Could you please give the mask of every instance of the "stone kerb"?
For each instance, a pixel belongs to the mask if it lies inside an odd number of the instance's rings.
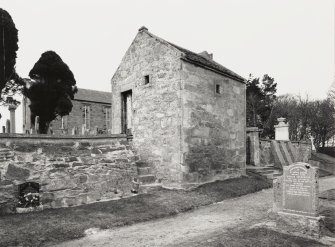
[[[274,201],[273,210],[278,213],[277,223],[277,227],[281,230],[300,235],[303,234],[312,237],[320,238],[324,222],[324,216],[319,216],[318,209],[319,204],[318,195],[318,168],[310,166],[308,163],[298,162],[283,168],[283,175],[275,180],[274,181]]]

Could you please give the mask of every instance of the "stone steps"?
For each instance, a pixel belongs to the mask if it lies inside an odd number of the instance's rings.
[[[136,163],[138,176],[136,182],[139,184],[137,193],[147,193],[152,192],[161,188],[163,186],[159,183],[157,183],[155,175],[153,175],[151,167],[145,162],[143,161],[137,161]]]
[[[263,167],[247,166],[247,170],[252,171],[262,176],[268,178],[266,179],[272,180],[276,178],[277,177],[282,175],[282,170],[281,170],[277,168],[273,165],[268,165]]]
[[[151,168],[149,167],[139,167],[137,168],[138,174],[139,175],[150,175],[151,173]]]
[[[1,148],[0,151],[0,161],[7,160],[8,158],[12,158],[14,155],[11,149],[5,148]]]
[[[157,191],[162,188],[162,184],[160,183],[154,183],[152,184],[145,184],[140,186],[139,189],[139,193],[150,193],[156,191]]]
[[[155,183],[156,179],[154,175],[139,175],[138,178],[138,180],[141,185],[144,184],[150,184]]]

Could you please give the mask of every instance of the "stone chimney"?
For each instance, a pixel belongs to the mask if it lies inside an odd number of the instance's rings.
[[[144,26],[141,27],[141,29],[140,27],[138,31],[140,32],[144,31],[148,31],[148,28]]]
[[[203,57],[209,60],[213,60],[213,54],[211,53],[206,52],[208,51],[204,51],[200,53],[198,53],[198,54]]]

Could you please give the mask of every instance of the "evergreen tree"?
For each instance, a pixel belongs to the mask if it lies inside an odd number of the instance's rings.
[[[270,77],[269,75],[265,74],[262,79],[260,84],[260,78],[254,78],[250,75],[249,79],[248,79],[246,87],[247,87],[246,93],[247,107],[247,126],[260,127],[258,128],[263,129],[263,135],[269,135],[270,128],[270,124],[268,120],[270,115],[273,108],[273,103],[276,97],[276,90],[277,83],[274,82],[274,78]]]
[[[41,55],[40,59],[36,62],[29,75],[32,80],[25,87],[23,91],[24,95],[29,98],[31,102],[30,106],[32,121],[34,125],[36,115],[39,116],[39,133],[47,133],[50,122],[58,116],[68,115],[72,109],[72,104],[71,100],[74,99],[74,94],[77,92],[76,81],[72,72],[66,64],[62,60],[58,54],[53,51],[47,51]]]
[[[8,12],[0,8],[0,93],[6,85],[6,83],[13,79],[17,79],[17,75],[15,71],[16,57],[16,53],[18,49],[18,32],[12,19]]]

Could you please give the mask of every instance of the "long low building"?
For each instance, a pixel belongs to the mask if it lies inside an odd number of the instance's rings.
[[[72,100],[73,108],[69,115],[62,117],[60,117],[51,122],[50,126],[54,134],[71,134],[72,130],[75,126],[80,134],[82,126],[85,125],[87,130],[92,130],[97,127],[100,133],[107,133],[110,128],[111,130],[111,123],[110,119],[111,113],[111,93],[107,92],[78,88],[78,92],[74,95],[74,100]],[[29,99],[25,98],[23,100],[23,129],[24,133],[29,133],[31,128],[33,128],[31,121],[31,114],[29,106]]]

